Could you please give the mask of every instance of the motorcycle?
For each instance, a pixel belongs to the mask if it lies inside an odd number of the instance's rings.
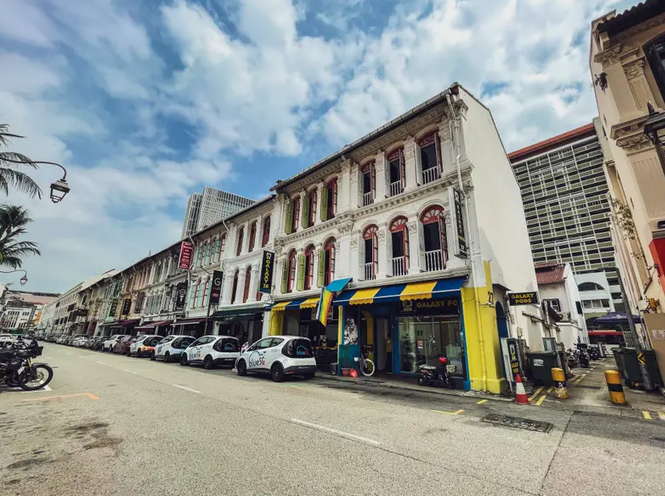
[[[448,359],[442,356],[438,358],[439,366],[434,366],[423,363],[418,366],[418,373],[417,384],[423,386],[428,386],[428,385],[452,388],[453,386],[449,376],[450,372],[454,371],[455,365],[448,365]]]
[[[12,387],[17,386],[26,391],[32,391],[40,389],[49,384],[53,377],[53,369],[45,363],[38,363],[31,361],[42,354],[43,347],[39,346],[35,339],[27,346],[23,340],[18,340],[13,347],[6,349],[0,350],[0,381],[4,381],[7,386]]]
[[[586,345],[582,346],[578,344],[577,347],[576,353],[580,366],[584,368],[589,368],[590,362],[589,355],[586,348]]]

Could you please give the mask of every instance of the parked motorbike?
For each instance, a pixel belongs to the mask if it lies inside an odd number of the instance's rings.
[[[42,354],[43,347],[39,346],[38,342],[34,338],[29,345],[22,340],[18,340],[11,348],[7,348],[0,351],[0,380],[10,387],[19,387],[27,391],[31,391],[40,389],[46,386],[53,379],[53,369],[44,363],[38,363],[31,361]]]
[[[589,355],[587,350],[586,345],[583,346],[578,343],[576,352],[579,363],[581,367],[586,368],[590,367],[590,362]]]
[[[596,360],[600,359],[600,350],[598,345],[590,345],[588,349],[590,359],[592,360]]]
[[[446,357],[442,356],[438,358],[439,366],[430,365],[423,363],[418,366],[418,373],[417,384],[423,386],[429,386],[427,385],[451,388],[452,384],[450,380],[448,367],[455,367],[449,365]]]
[[[572,350],[573,349],[570,349],[566,350],[566,355],[568,364],[568,368],[571,369],[575,368],[579,366],[579,362],[577,352]]]

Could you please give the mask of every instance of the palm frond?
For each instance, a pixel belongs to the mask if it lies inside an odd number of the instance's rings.
[[[31,197],[37,197],[41,199],[42,191],[38,184],[28,175],[20,171],[15,170],[12,168],[0,167],[0,190],[7,194],[9,193],[9,188],[12,187],[17,189],[26,193]],[[0,156],[0,164],[4,164],[7,162],[2,162],[2,158]]]
[[[33,255],[41,255],[36,243],[31,241],[18,241],[17,237],[26,233],[25,226],[32,222],[27,210],[20,206],[4,205],[0,205],[0,264],[10,266],[16,269],[22,266],[22,257]],[[2,171],[0,168],[0,180]]]

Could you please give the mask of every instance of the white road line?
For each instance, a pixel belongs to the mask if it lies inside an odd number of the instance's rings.
[[[33,393],[45,392],[48,391],[52,391],[52,389],[47,385],[42,388],[34,391],[25,391],[21,392],[24,394]]]
[[[136,375],[138,375],[137,372],[136,372],[129,370],[123,369],[124,372],[130,373]]]
[[[172,384],[172,386],[188,391],[198,394],[201,394],[200,391],[187,387],[176,384]]]
[[[290,420],[293,423],[332,434],[349,439],[361,442],[375,446],[380,446],[381,442],[371,439],[359,436],[349,433],[324,426],[319,425],[307,422],[295,418]]]
[[[105,365],[105,363],[100,361],[96,361],[97,364]]]
[[[78,356],[79,359],[85,358],[82,356]]]

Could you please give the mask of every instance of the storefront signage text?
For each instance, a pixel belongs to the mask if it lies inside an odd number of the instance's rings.
[[[189,270],[191,266],[193,249],[193,244],[187,241],[182,241],[179,259],[178,268],[184,270]]]
[[[211,289],[210,300],[209,304],[214,305],[218,304],[220,300],[222,284],[223,276],[223,272],[216,270],[213,273],[212,284]]]
[[[418,315],[423,315],[427,314],[431,315],[442,314],[459,314],[459,300],[456,296],[451,298],[437,299],[418,301],[401,301],[401,314]]]
[[[453,188],[456,227],[457,243],[457,257],[460,258],[466,259],[468,255],[463,212],[462,194],[457,188]]]
[[[186,305],[187,289],[187,282],[182,282],[177,284],[176,288],[176,292],[175,311],[179,311],[184,310]]]
[[[127,315],[130,313],[131,305],[131,299],[125,299],[123,301],[121,314],[123,315]]]
[[[539,297],[537,292],[525,292],[521,293],[508,293],[509,303],[510,306],[537,304],[539,303]]]
[[[259,292],[264,293],[270,293],[272,289],[272,283],[274,267],[274,253],[268,251],[264,251],[261,266],[261,277],[260,281]]]

